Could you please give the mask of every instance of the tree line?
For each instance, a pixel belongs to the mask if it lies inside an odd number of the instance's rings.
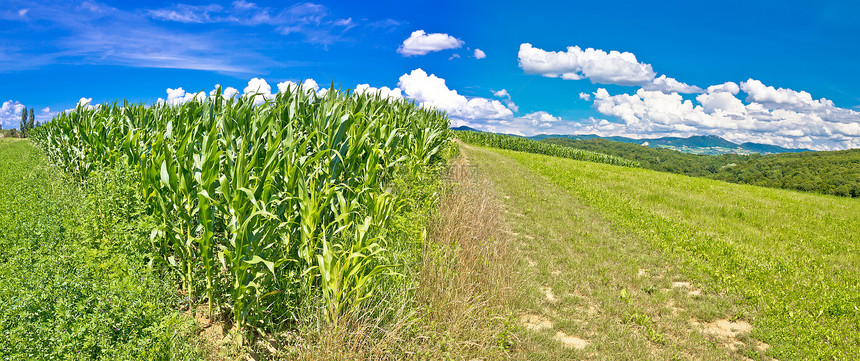
[[[643,168],[737,183],[796,190],[849,197],[860,197],[860,149],[839,151],[787,153],[764,155],[759,154],[743,155],[732,154],[714,155],[696,155],[663,148],[652,148],[635,144],[610,141],[602,139],[577,140],[557,138],[550,138],[542,141],[555,144],[612,155],[639,162]]]

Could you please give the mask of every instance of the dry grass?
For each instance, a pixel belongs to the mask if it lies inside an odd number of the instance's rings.
[[[512,310],[513,290],[511,286],[514,280],[501,206],[489,183],[476,179],[466,158],[462,155],[456,159],[446,175],[445,186],[439,197],[438,208],[432,214],[417,273],[411,304],[406,304],[386,321],[367,314],[338,320],[338,324],[318,324],[313,331],[299,332],[305,337],[293,335],[277,335],[276,340],[257,342],[251,346],[252,352],[244,359],[350,360],[455,359],[499,359],[510,358],[509,350],[515,345],[514,332],[517,322]]]
[[[454,355],[477,357],[507,355],[504,351],[514,345],[512,329],[516,322],[511,316],[511,303],[514,298],[514,275],[502,209],[492,186],[485,180],[476,178],[469,166],[468,158],[460,156],[449,171],[447,180],[451,187],[441,196],[439,210],[431,223],[430,242],[425,243],[422,271],[419,276],[418,302],[422,307],[421,316],[430,333],[450,338],[443,340]]]

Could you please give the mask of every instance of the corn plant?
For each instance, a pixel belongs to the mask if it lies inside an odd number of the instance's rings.
[[[113,103],[96,107],[80,107],[56,116],[52,121],[34,131],[34,138],[56,163],[83,181],[94,168],[123,164],[137,174],[137,187],[159,225],[152,232],[153,263],[173,270],[189,300],[207,302],[210,312],[225,311],[242,327],[261,328],[273,320],[293,317],[287,309],[283,315],[271,315],[264,306],[273,302],[293,305],[321,303],[321,316],[332,323],[340,317],[357,311],[376,293],[380,278],[395,275],[386,255],[386,243],[385,230],[402,201],[387,190],[386,183],[398,172],[420,177],[429,176],[445,161],[441,151],[451,143],[447,117],[442,113],[372,94],[359,95],[330,89],[323,97],[308,89],[294,87],[256,106],[251,96],[225,98],[218,89],[211,97],[178,105]]]

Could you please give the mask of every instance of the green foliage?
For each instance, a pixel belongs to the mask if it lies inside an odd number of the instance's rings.
[[[142,204],[125,185],[122,172],[95,171],[82,189],[69,183],[58,169],[48,166],[45,157],[28,141],[4,142],[0,143],[0,225],[0,301],[0,359],[79,360],[101,359],[106,360],[159,359],[171,354],[176,359],[197,359],[201,357],[190,342],[193,321],[172,310],[178,301],[173,294],[172,284],[143,266],[146,255],[138,245],[148,245],[145,221],[136,211]]]
[[[34,120],[35,120],[34,112],[34,108],[30,108],[29,113],[29,120],[27,123],[27,128],[28,130],[32,130],[35,126]]]
[[[374,95],[345,94],[332,89],[324,96],[296,87],[257,107],[250,98],[227,99],[218,94],[204,100],[178,105],[106,105],[89,109],[82,107],[60,115],[34,132],[34,137],[56,163],[82,180],[101,166],[125,166],[132,170],[137,193],[155,224],[151,233],[152,262],[172,271],[181,280],[185,294],[192,300],[207,299],[211,311],[226,309],[241,327],[268,328],[274,320],[296,322],[297,311],[321,301],[326,319],[333,320],[357,310],[365,301],[374,296],[393,266],[387,248],[402,240],[388,238],[386,232],[403,201],[391,187],[396,175],[406,174],[415,179],[430,176],[445,162],[444,151],[449,143],[448,119],[441,113]]]
[[[532,140],[520,137],[500,134],[470,131],[456,131],[456,136],[465,143],[477,145],[553,156],[578,160],[632,167],[639,167],[638,163],[615,156],[608,155],[591,151],[585,151]]]
[[[22,109],[21,121],[19,126],[19,130],[23,137],[27,138],[29,134],[29,130],[27,118],[27,109],[26,107]]]
[[[612,155],[637,162],[644,168],[692,176],[767,187],[790,189],[849,197],[860,197],[860,150],[791,153],[764,155],[755,154],[749,155],[726,154],[714,156],[689,154],[667,149],[649,147],[600,139],[576,140],[557,138],[541,140],[546,143]]]

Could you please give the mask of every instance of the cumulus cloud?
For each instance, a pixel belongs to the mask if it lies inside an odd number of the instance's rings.
[[[222,90],[221,94],[225,98],[232,98],[238,94],[238,90],[236,88],[230,87],[223,88],[221,86],[220,84],[216,84],[213,89],[209,94],[214,97],[218,88],[222,88]]]
[[[533,126],[545,128],[552,127],[553,124],[561,121],[561,118],[554,116],[547,112],[543,111],[536,112],[530,113],[520,118],[527,121]]]
[[[731,82],[726,82],[726,83],[715,85],[709,86],[705,92],[711,93],[722,92],[727,92],[733,95],[739,94],[740,88],[737,83]]]
[[[187,92],[181,87],[175,89],[171,88],[167,88],[167,100],[159,98],[157,102],[160,103],[166,103],[170,105],[177,105],[186,103],[192,100],[202,101],[206,99],[206,92],[202,91],[195,93],[191,93]]]
[[[590,101],[591,97],[592,96],[588,93],[582,92],[579,93],[579,98],[586,101]]]
[[[408,37],[396,51],[404,56],[410,56],[425,55],[431,52],[435,52],[443,50],[460,48],[464,43],[463,41],[445,33],[434,33],[428,34],[423,30],[416,30]]]
[[[751,102],[759,103],[771,109],[784,109],[807,113],[814,113],[819,114],[830,121],[853,124],[858,122],[858,117],[859,113],[853,110],[836,107],[832,100],[824,98],[818,99],[813,99],[812,95],[805,91],[795,91],[791,89],[773,87],[764,85],[761,81],[753,79],[749,79],[740,83],[740,89],[747,93],[746,101]]]
[[[513,112],[504,105],[500,101],[477,97],[469,99],[454,90],[448,88],[444,79],[438,77],[432,74],[427,74],[423,69],[414,69],[411,73],[402,75],[399,79],[398,87],[403,90],[407,97],[420,103],[425,107],[438,109],[444,111],[454,120],[471,120],[504,119],[513,117]]]
[[[259,105],[263,104],[266,100],[274,98],[274,96],[271,92],[271,87],[265,79],[259,78],[252,78],[248,83],[248,85],[244,88],[243,92],[243,96],[248,98],[252,98],[255,105]]]
[[[92,98],[88,98],[82,97],[82,99],[81,97],[76,105],[76,109],[78,107],[83,107],[87,109],[91,109],[95,106],[92,102]]]
[[[354,93],[359,94],[379,94],[381,97],[390,99],[395,100],[403,99],[402,91],[400,88],[396,88],[392,89],[388,87],[384,86],[380,88],[373,87],[368,84],[358,84],[355,88]]]
[[[588,48],[584,50],[577,46],[568,47],[566,51],[553,52],[537,48],[528,43],[522,43],[518,55],[519,65],[526,73],[535,74],[553,78],[560,77],[567,80],[575,80],[588,79],[593,83],[638,86],[652,90],[689,93],[702,92],[701,88],[683,83],[663,75],[658,78],[651,65],[646,63],[640,63],[633,53],[613,51],[608,52],[598,49]]]
[[[655,90],[665,92],[692,93],[700,93],[704,91],[700,87],[688,85],[689,84],[682,83],[673,78],[667,77],[666,75],[662,75],[654,79],[651,82],[643,84],[642,87],[647,90]]]
[[[318,84],[314,79],[308,78],[303,81],[302,86],[305,90],[309,90],[311,89],[315,92],[319,92],[320,88]]]
[[[4,129],[18,128],[20,124],[21,118],[21,113],[25,106],[21,103],[13,100],[9,100],[4,102],[0,108],[0,126]]]
[[[486,58],[486,53],[481,50],[476,48],[474,51],[474,57],[477,59],[481,59]]]
[[[260,105],[269,99],[274,99],[277,93],[272,93],[272,87],[265,79],[256,77],[249,80],[247,85],[242,92],[242,96],[248,98],[253,98],[254,105]],[[179,105],[193,100],[202,101],[206,99],[206,91],[202,91],[195,93],[186,92],[181,86],[177,88],[166,88],[167,99],[158,98],[157,103],[165,103],[171,105]],[[309,78],[304,80],[300,87],[306,91],[312,90],[319,96],[323,95],[329,90],[324,88],[322,90],[314,79]],[[283,94],[287,89],[299,87],[298,84],[292,81],[284,81],[276,85],[278,92]],[[240,94],[238,89],[231,87],[222,88],[222,96],[226,98],[231,98]],[[210,97],[215,96],[217,90],[221,85],[217,84],[208,93]],[[86,98],[82,98],[81,102],[90,101]]]
[[[299,85],[295,82],[291,81],[285,81],[277,84],[278,92],[281,93],[285,93],[289,91],[295,91]]]
[[[519,110],[518,106],[513,102],[510,94],[504,89],[501,90],[492,92],[495,97],[502,98],[502,100],[506,106],[514,112],[518,112]]]
[[[860,112],[834,106],[832,101],[825,99],[813,100],[809,93],[765,86],[758,80],[750,79],[738,85],[732,82],[711,86],[706,92],[697,96],[694,101],[686,99],[676,93],[667,94],[659,91],[640,89],[635,94],[624,94],[610,95],[606,89],[600,88],[594,94],[594,107],[602,114],[618,118],[624,126],[619,132],[636,135],[665,136],[718,135],[735,142],[756,142],[794,148],[804,148],[827,150],[860,147]],[[737,97],[740,89],[747,93],[746,103]]]

